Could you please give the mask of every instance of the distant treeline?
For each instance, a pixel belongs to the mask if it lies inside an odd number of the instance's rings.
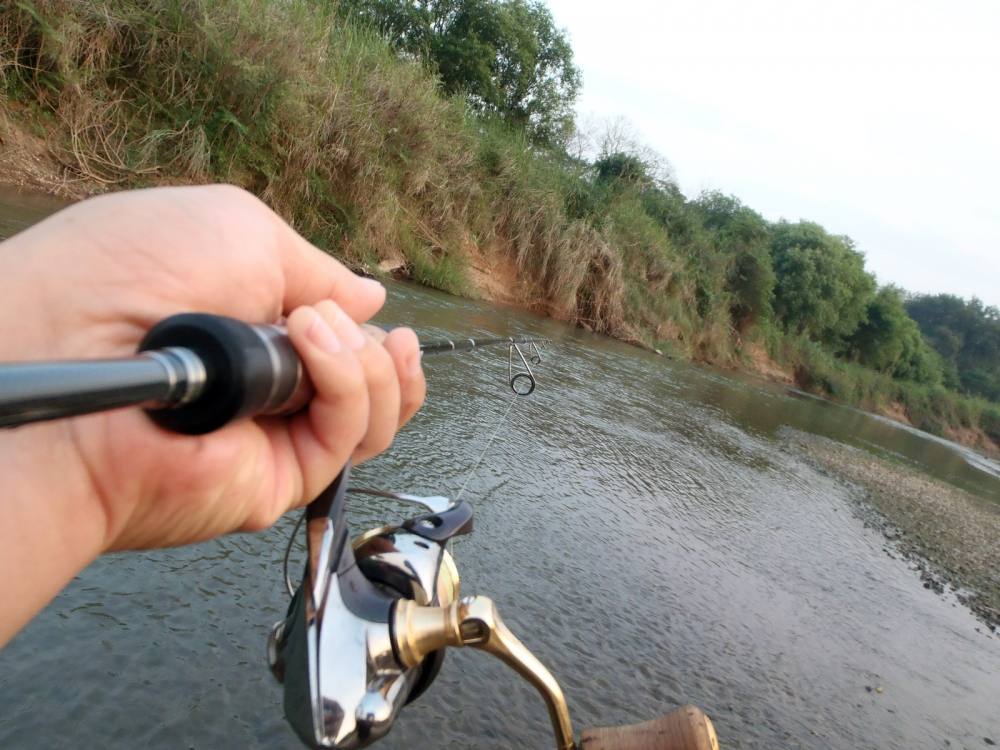
[[[978,299],[964,300],[954,295],[939,294],[935,295],[914,295],[907,300],[906,307],[910,315],[918,324],[924,335],[941,357],[944,383],[950,388],[985,398],[1000,403],[1000,310],[994,306],[986,306]]]
[[[599,228],[617,215],[616,202],[635,202],[630,208],[650,220],[667,235],[658,239],[662,249],[679,249],[684,271],[691,277],[698,317],[706,321],[723,309],[728,313],[728,327],[740,337],[753,330],[776,326],[784,333],[818,343],[834,355],[906,382],[939,385],[1000,402],[1000,315],[996,309],[948,295],[910,297],[895,285],[878,288],[850,237],[832,235],[815,223],[770,223],[731,196],[709,191],[688,202],[672,180],[662,177],[661,163],[647,150],[606,138],[598,157],[591,163],[568,156],[575,128],[571,111],[582,81],[568,40],[540,0],[340,0],[339,12],[350,21],[375,27],[402,55],[419,57],[437,74],[445,92],[465,95],[472,107],[521,129],[539,152],[550,151],[548,158],[561,162],[570,186],[565,193],[567,214]],[[667,273],[649,273],[657,258],[645,268],[647,287],[654,287]]]
[[[526,305],[605,333],[725,366],[750,366],[768,357],[791,372],[802,387],[868,408],[889,409],[900,403],[914,424],[938,432],[973,427],[1000,443],[1000,409],[982,399],[998,399],[997,311],[974,301],[932,297],[911,299],[894,287],[878,288],[852,241],[811,223],[769,222],[735,198],[712,191],[690,200],[679,191],[664,160],[611,127],[585,148],[571,113],[581,83],[570,45],[543,4],[530,0],[305,0],[20,0],[0,13],[0,150],[33,134],[59,169],[62,190],[77,194],[130,186],[211,180],[236,182],[259,194],[312,240],[365,269],[401,264],[415,280],[456,293],[472,293],[472,266],[505,264],[517,271],[517,294]]]

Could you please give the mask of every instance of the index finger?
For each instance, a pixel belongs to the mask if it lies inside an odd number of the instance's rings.
[[[357,275],[331,256],[309,243],[279,217],[278,244],[284,278],[284,291],[282,303],[282,313],[287,316],[296,308],[307,305],[313,305],[323,300],[332,299],[356,322],[361,323],[372,317],[385,303],[386,290],[378,281]]]

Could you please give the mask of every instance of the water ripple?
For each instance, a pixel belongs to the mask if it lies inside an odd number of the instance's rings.
[[[539,388],[520,404],[465,493],[477,510],[476,533],[455,543],[465,591],[492,595],[512,628],[561,679],[577,726],[641,721],[686,701],[701,705],[714,717],[725,748],[822,747],[827,748],[981,746],[983,736],[999,739],[1000,641],[975,631],[978,624],[954,599],[926,591],[912,566],[885,553],[882,538],[852,513],[854,488],[820,473],[780,446],[783,428],[813,431],[872,450],[891,452],[985,498],[1000,499],[1000,482],[956,449],[848,410],[788,396],[779,389],[703,368],[681,365],[547,321],[408,287],[395,287],[385,319],[412,324],[434,336],[536,334],[555,339],[538,371]],[[286,606],[279,565],[292,516],[264,534],[235,536],[183,549],[105,557],[80,575],[0,656],[1,747],[297,748],[282,717],[281,696],[263,664],[264,635]],[[425,360],[431,392],[427,406],[385,456],[357,470],[364,485],[426,493],[455,492],[507,406],[505,352]],[[408,710],[381,748],[543,748],[551,745],[545,710],[534,691],[501,665],[479,653],[454,653],[429,693]],[[386,500],[355,502],[349,515],[357,529],[400,517],[404,511]]]

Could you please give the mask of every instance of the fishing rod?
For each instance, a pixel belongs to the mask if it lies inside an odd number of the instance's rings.
[[[188,312],[164,319],[145,335],[135,356],[115,359],[18,363],[0,363],[0,427],[10,427],[137,405],[145,406],[159,425],[176,432],[196,435],[211,432],[238,418],[290,414],[302,408],[312,396],[312,385],[283,327],[275,325],[253,325],[222,316]],[[512,378],[511,388],[529,393],[536,385],[528,362],[539,359],[540,338],[514,337],[430,341],[419,346],[424,355],[464,352],[503,344],[509,346],[511,367],[516,353],[524,370]],[[529,348],[527,358],[521,347]]]
[[[470,647],[496,656],[532,684],[546,703],[558,750],[719,750],[715,732],[709,717],[693,706],[684,706],[651,721],[625,726],[585,729],[577,742],[564,694],[554,676],[505,625],[494,602],[486,596],[462,596],[459,571],[450,550],[453,538],[473,531],[473,507],[459,495],[455,500],[349,486],[350,463],[307,507],[303,515],[306,553],[300,585],[295,588],[286,572],[291,598],[285,617],[271,628],[267,643],[267,663],[284,690],[283,709],[291,727],[307,747],[322,750],[354,750],[371,744],[388,734],[401,710],[425,691],[438,675],[447,648]],[[145,406],[151,419],[165,429],[186,434],[208,433],[236,419],[265,414],[289,414],[307,405],[312,391],[302,365],[283,328],[248,324],[222,316],[190,313],[165,318],[146,334],[135,357],[106,360],[0,364],[0,425],[8,427],[134,405]],[[508,384],[513,394],[504,419],[514,404],[535,391],[536,379],[530,365],[541,364],[540,339],[511,337],[427,342],[420,347],[428,355],[502,345],[508,346]],[[353,536],[346,518],[348,493],[376,496],[418,506],[421,512],[397,524],[385,524]]]

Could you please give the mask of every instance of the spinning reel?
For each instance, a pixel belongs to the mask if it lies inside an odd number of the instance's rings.
[[[447,498],[371,493],[422,506],[428,511],[398,525],[375,528],[350,541],[345,516],[349,469],[345,469],[333,484],[307,508],[305,519],[307,553],[302,582],[293,595],[286,618],[273,627],[268,642],[268,658],[273,673],[284,686],[285,716],[308,747],[350,749],[363,747],[386,735],[403,706],[416,698],[430,685],[441,666],[446,648],[469,646],[491,653],[513,667],[537,688],[546,702],[560,750],[575,748],[567,705],[557,681],[505,626],[491,600],[482,596],[460,597],[459,574],[448,548],[451,538],[472,531],[473,512],[468,502],[450,503]]]

